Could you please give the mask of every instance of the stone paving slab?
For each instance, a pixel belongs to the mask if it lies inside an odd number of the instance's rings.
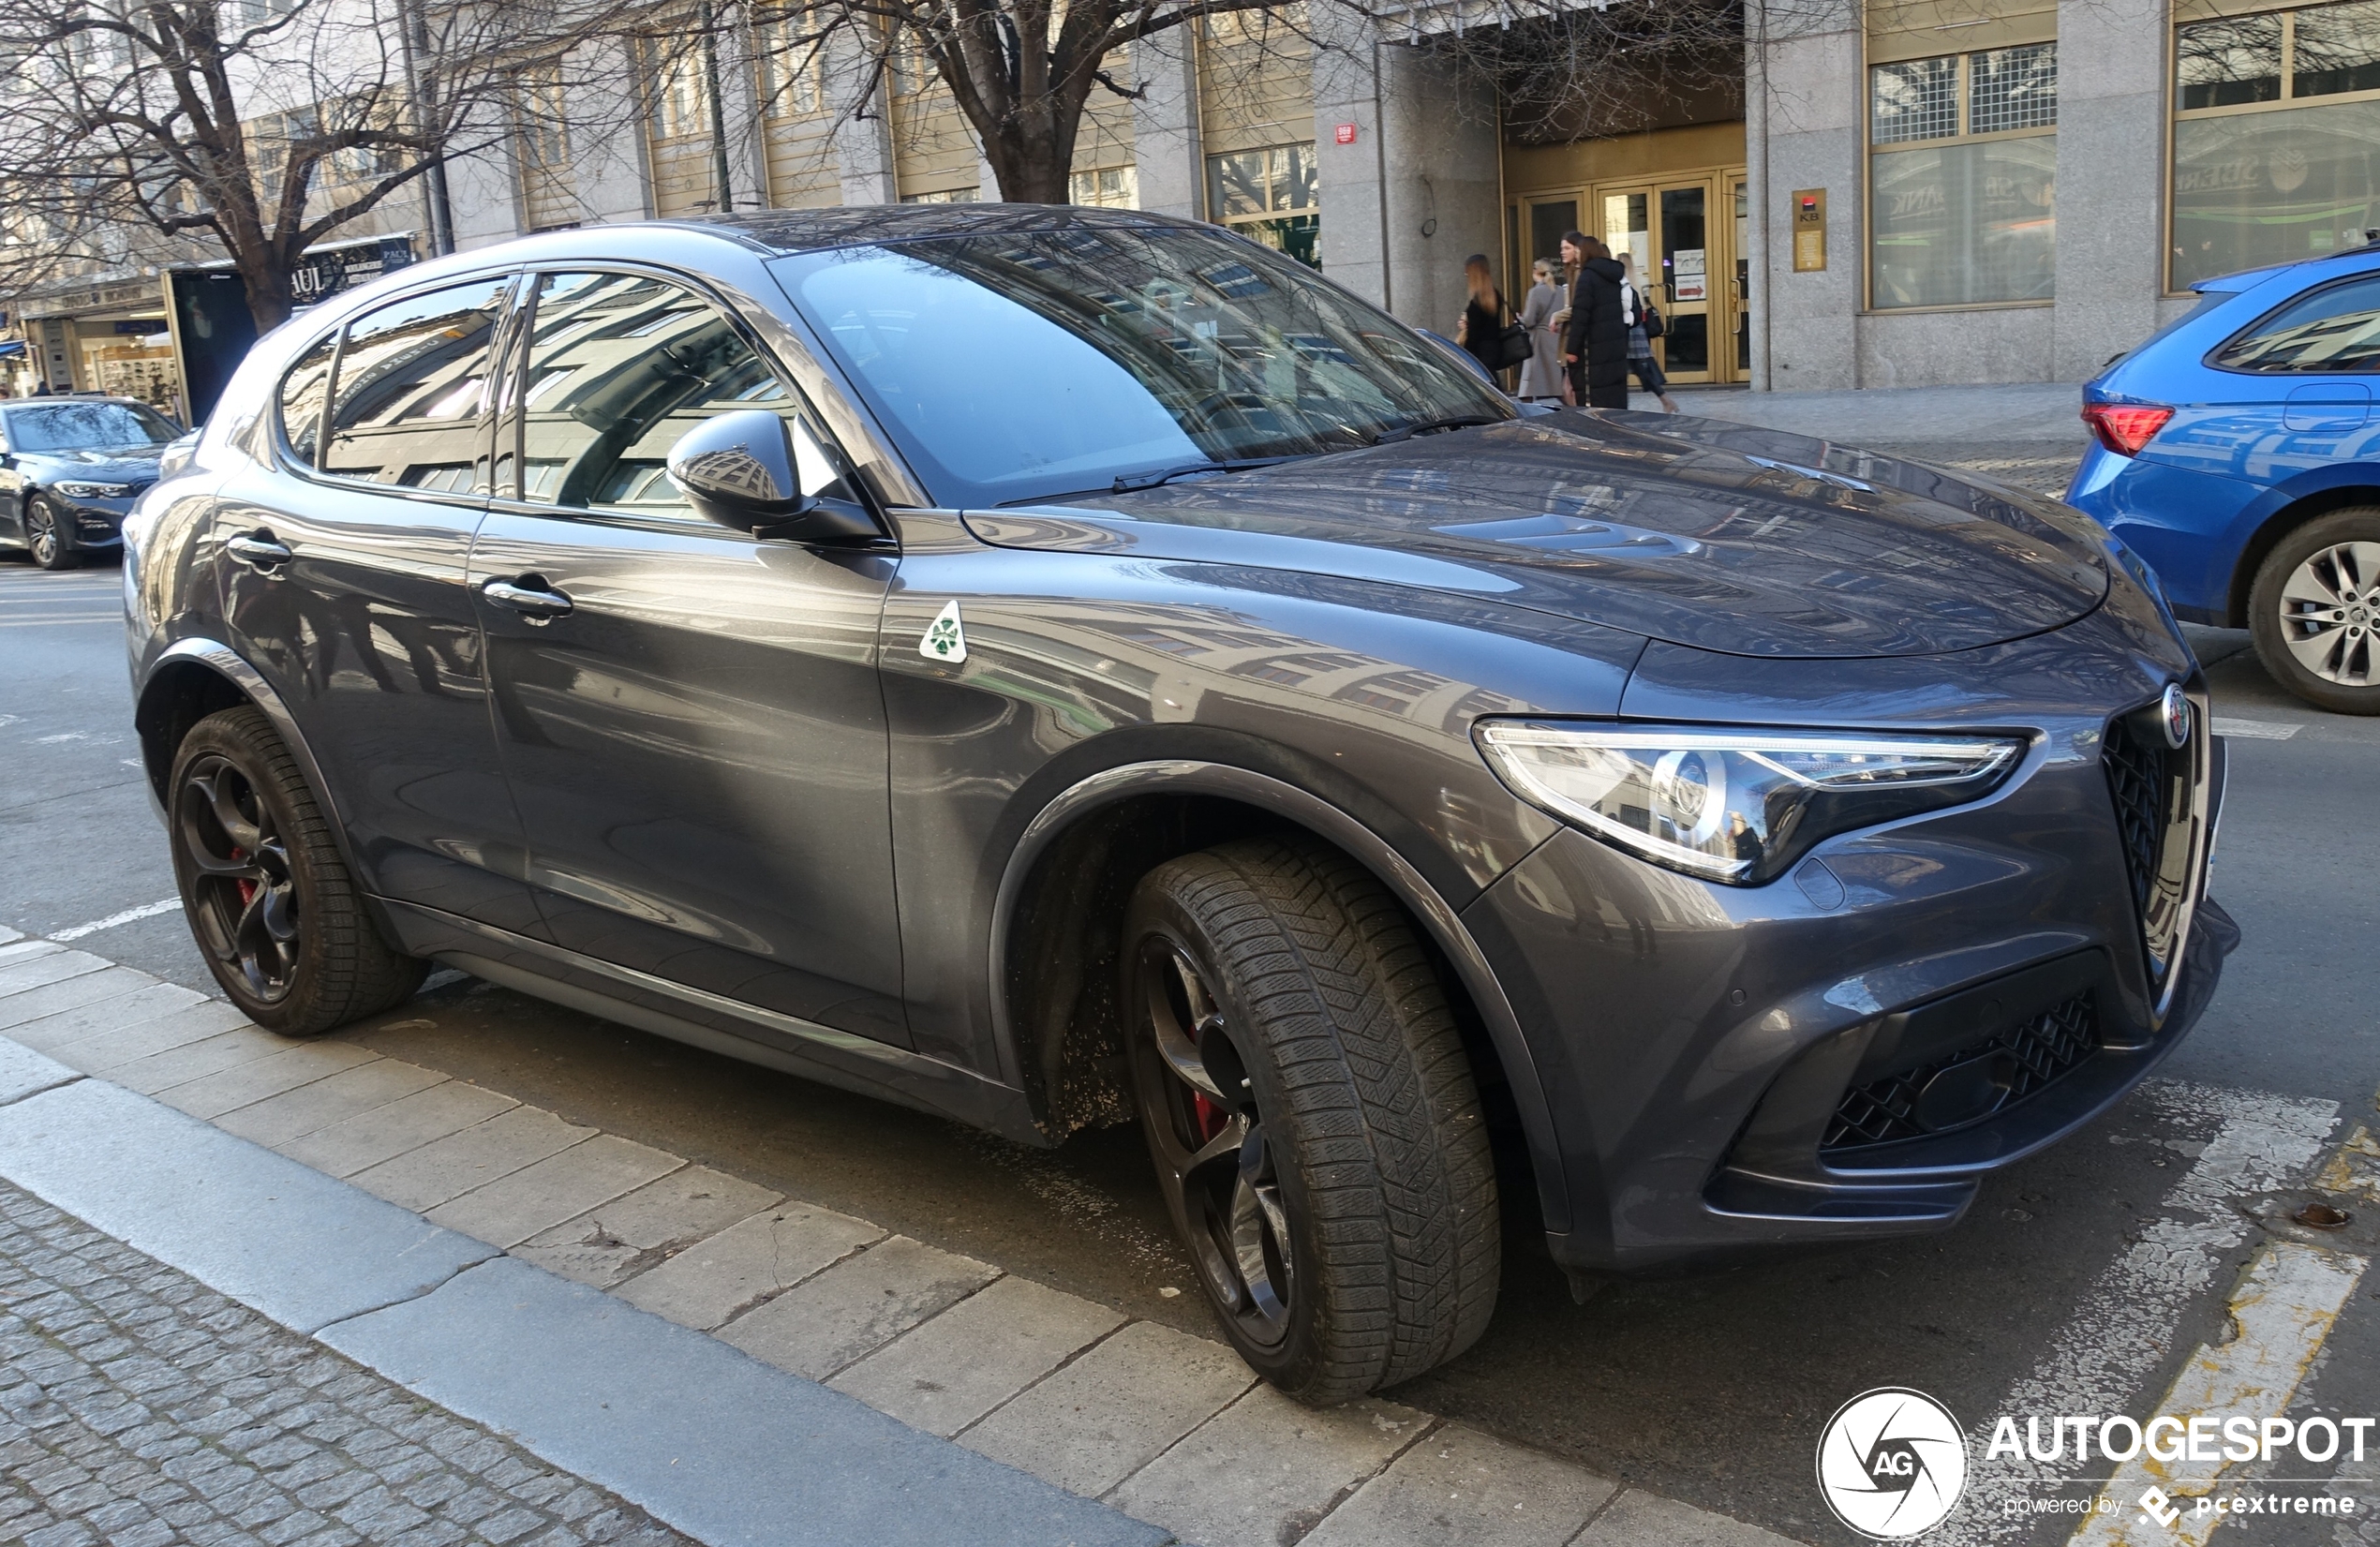
[[[81,1078],[76,1071],[47,1057],[6,1039],[0,1039],[0,1105],[6,1105]]]
[[[573,1281],[607,1289],[671,1255],[714,1236],[738,1221],[781,1201],[781,1195],[706,1167],[692,1164],[575,1218],[553,1227],[513,1248],[513,1254]]]
[[[1703,1510],[1656,1495],[1631,1490],[1616,1497],[1577,1540],[1573,1547],[1797,1547],[1792,1540],[1754,1525]]]
[[[176,983],[152,982],[130,992],[22,1022],[8,1028],[9,1038],[43,1053],[102,1033],[119,1032],[210,1001],[202,993]]]
[[[951,1436],[1122,1325],[1127,1317],[1110,1307],[1016,1277],[1005,1277],[971,1296],[842,1372],[828,1384],[926,1432]],[[1130,1510],[1144,1520],[1157,1517]]]
[[[620,1285],[617,1292],[627,1302],[695,1330],[713,1331],[744,1311],[789,1288],[886,1235],[880,1227],[807,1203],[770,1206]]]
[[[141,1251],[161,1257],[284,1325],[303,1331],[416,1295],[490,1254],[490,1247],[358,1192],[313,1170],[107,1082],[86,1078],[0,1108],[0,1176]]]
[[[294,1139],[273,1145],[281,1153],[332,1175],[344,1178],[481,1123],[519,1106],[513,1098],[451,1078],[407,1096],[342,1120]]]
[[[182,1084],[269,1057],[292,1046],[290,1040],[268,1031],[244,1023],[208,1037],[104,1070],[110,1081],[144,1094],[155,1094]]]
[[[20,982],[12,986],[0,983],[0,1031],[69,1008],[132,992],[156,980],[130,969],[111,967],[102,970],[62,973],[34,984]],[[0,980],[14,973],[31,974],[74,959],[97,960],[82,953],[68,952],[22,963],[16,969],[0,970]]]
[[[74,1037],[52,1040],[37,1037],[27,1044],[40,1048],[86,1074],[103,1074],[115,1067],[216,1035],[234,1027],[246,1025],[245,1018],[227,1003],[201,998],[167,1008],[161,1013],[116,1022]],[[112,1021],[111,1004],[129,1006],[150,1001],[156,989],[143,989],[120,1000],[79,1006],[70,1013],[78,1021],[85,1018],[103,1022]],[[63,1015],[6,1031],[13,1039],[18,1030],[38,1031],[68,1018]]]
[[[997,1270],[971,1258],[938,1250],[905,1237],[893,1236],[767,1302],[720,1330],[719,1336],[765,1362],[822,1381],[999,1276]]]
[[[595,1129],[575,1125],[540,1108],[513,1106],[485,1121],[405,1151],[387,1161],[355,1173],[351,1180],[371,1193],[405,1207],[425,1211],[593,1137]]]
[[[695,1546],[632,1506],[290,1331],[21,1190],[0,1183],[0,1540],[49,1547],[159,1547],[183,1542],[241,1547],[303,1541],[312,1547],[405,1542],[454,1547]]]
[[[508,1248],[548,1227],[617,1197],[686,1164],[682,1158],[613,1135],[600,1134],[445,1202],[427,1213],[432,1221]]]
[[[1447,1547],[1564,1547],[1618,1489],[1618,1483],[1546,1455],[1505,1443],[1464,1425],[1447,1424],[1415,1446],[1321,1522],[1301,1547],[1376,1547],[1383,1541],[1428,1541]]]
[[[1435,1422],[1428,1414],[1373,1397],[1320,1411],[1293,1401],[1260,1383],[1123,1482],[1109,1500],[1125,1513],[1164,1525],[1202,1547],[1271,1547],[1300,1540],[1322,1521],[1341,1495],[1376,1475]]]
[[[114,964],[91,953],[70,950],[44,953],[0,967],[0,997],[14,997],[33,989],[76,976],[107,971]]]
[[[20,939],[7,945],[0,945],[0,966],[9,965],[37,957],[53,954],[66,948],[47,940],[46,939]]]
[[[1102,1496],[1245,1392],[1257,1378],[1229,1346],[1146,1322],[1132,1324],[1004,1406],[961,1436],[959,1442],[1077,1493]]]
[[[290,1043],[284,1039],[281,1047],[264,1057],[156,1092],[160,1100],[190,1115],[208,1120],[379,1059],[379,1054],[350,1043],[328,1040]]]
[[[301,1138],[343,1119],[368,1112],[447,1080],[444,1074],[394,1059],[378,1058],[214,1117],[217,1126],[268,1147]]]

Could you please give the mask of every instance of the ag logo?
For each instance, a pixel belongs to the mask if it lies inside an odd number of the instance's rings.
[[[1912,1538],[1939,1524],[1950,1513],[1963,1489],[1967,1460],[1963,1434],[1950,1412],[1928,1396],[1908,1389],[1885,1388],[1865,1392],[1842,1406],[1825,1426],[1817,1450],[1817,1480],[1829,1507],[1852,1530],[1879,1540]]]
[[[962,663],[967,658],[967,649],[958,602],[954,599],[946,604],[936,617],[921,639],[918,647],[920,655],[930,660]]]

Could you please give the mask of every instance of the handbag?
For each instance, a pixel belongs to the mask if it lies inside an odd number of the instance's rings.
[[[1533,356],[1533,344],[1526,325],[1514,317],[1497,335],[1495,369],[1507,369],[1523,364]],[[1504,307],[1506,317],[1513,317],[1508,303]]]
[[[1648,340],[1661,338],[1666,333],[1665,323],[1659,311],[1648,301],[1644,302],[1643,324],[1645,336]]]

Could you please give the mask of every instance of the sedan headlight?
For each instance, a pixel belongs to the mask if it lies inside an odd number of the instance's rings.
[[[2022,740],[1840,732],[1797,732],[1491,720],[1476,731],[1486,759],[1520,796],[1592,835],[1657,863],[1706,879],[1748,886],[1774,879],[1816,842],[1831,835],[1979,798],[1998,786],[2020,762]]]
[[[54,486],[58,492],[70,498],[95,498],[120,497],[129,493],[129,483],[74,481],[60,481]]]

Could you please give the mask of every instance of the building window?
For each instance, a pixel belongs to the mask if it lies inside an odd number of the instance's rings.
[[[1313,141],[1211,156],[1207,160],[1209,218],[1317,268],[1321,266],[1319,241],[1318,180]]]
[[[938,191],[906,194],[900,195],[900,202],[914,204],[971,203],[978,201],[978,187],[963,187]]]
[[[1880,65],[1870,70],[1870,305],[1878,309],[2048,300],[2054,291],[2057,74],[2056,43],[2043,43]]]
[[[2316,257],[2363,244],[2365,229],[2380,225],[2380,4],[2364,1],[2188,24],[2177,29],[2177,76],[2169,284],[2174,290],[2230,272]]]
[[[1081,170],[1071,172],[1069,182],[1069,202],[1073,204],[1118,208],[1138,208],[1137,166],[1127,165]]]

